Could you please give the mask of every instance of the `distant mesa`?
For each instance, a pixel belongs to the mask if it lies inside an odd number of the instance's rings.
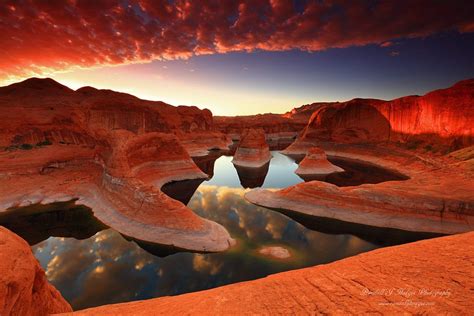
[[[327,157],[324,151],[316,147],[311,147],[308,151],[304,159],[300,162],[298,167],[295,171],[295,173],[302,177],[309,177],[313,176],[316,180],[319,177],[324,177],[331,174],[335,173],[344,172],[344,170],[328,161]]]
[[[265,133],[263,129],[259,128],[260,129],[247,129],[243,132],[241,137],[240,142],[236,151],[232,162],[236,165],[244,167],[252,167],[256,168],[261,167],[268,163],[272,157],[267,143],[265,137]]]

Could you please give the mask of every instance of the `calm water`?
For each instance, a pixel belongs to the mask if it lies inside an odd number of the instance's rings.
[[[163,189],[168,194],[185,202],[199,215],[222,224],[237,241],[237,246],[226,252],[213,254],[177,253],[162,257],[158,250],[135,243],[96,221],[89,209],[69,203],[58,203],[45,207],[41,211],[25,208],[0,217],[0,224],[5,225],[29,241],[36,256],[45,270],[49,281],[56,286],[76,310],[93,306],[197,291],[231,283],[259,278],[270,274],[329,262],[387,245],[400,243],[425,237],[345,223],[296,218],[298,222],[278,212],[255,206],[245,201],[243,197],[247,187],[281,188],[304,181],[293,173],[297,166],[293,160],[274,151],[270,165],[252,173],[247,170],[236,170],[231,162],[232,157],[223,156],[215,160],[202,158],[196,163],[213,178],[208,181],[186,181],[168,185]],[[280,260],[262,256],[257,252],[262,246],[281,246],[289,250],[292,256],[288,259]]]

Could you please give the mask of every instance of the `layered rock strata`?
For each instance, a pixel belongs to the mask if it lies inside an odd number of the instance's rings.
[[[446,157],[421,156],[395,148],[386,148],[372,145],[328,144],[320,144],[327,154],[332,156],[359,160],[377,165],[408,176],[408,180],[386,182],[375,184],[365,184],[358,186],[340,187],[324,182],[314,181],[303,183],[278,191],[271,191],[258,189],[249,192],[244,196],[252,203],[269,208],[288,211],[320,218],[336,219],[340,221],[412,231],[450,234],[474,230],[474,164],[472,158],[464,161]]]
[[[379,249],[328,264],[276,274],[258,280],[239,283],[199,292],[127,303],[108,305],[75,312],[73,315],[133,315],[182,314],[194,315],[211,314],[249,314],[272,315],[305,314],[368,314],[377,311],[383,314],[451,314],[462,315],[471,313],[474,306],[472,289],[474,284],[472,269],[474,262],[474,233],[465,234],[421,241],[405,245]]]
[[[28,244],[21,238],[5,228],[0,226],[0,315],[26,315],[39,316],[57,313],[71,312],[72,308],[69,304],[53,286],[49,284],[46,278],[45,273],[34,256]]]
[[[162,185],[169,182],[188,179],[206,179],[207,175],[200,170],[191,159],[189,152],[201,154],[209,149],[226,146],[227,139],[225,135],[212,131],[212,114],[207,110],[200,110],[194,107],[173,107],[163,103],[141,100],[129,95],[86,87],[73,91],[49,79],[30,79],[24,82],[0,88],[0,106],[7,117],[0,123],[0,146],[4,146],[0,154],[0,212],[12,212],[15,208],[39,203],[44,204],[76,200],[76,203],[90,207],[99,220],[123,234],[141,241],[196,251],[221,251],[229,248],[233,241],[222,226],[197,216],[182,203],[171,198],[160,191]],[[181,144],[180,139],[185,139],[188,151]],[[206,140],[208,134],[213,136]]]
[[[329,103],[318,108],[312,115],[306,127],[299,138],[284,151],[291,154],[305,154],[308,149],[322,142],[355,143],[381,143],[394,142],[403,144],[410,149],[422,149],[435,152],[452,151],[474,144],[474,127],[471,120],[474,115],[474,78],[456,83],[453,87],[433,91],[423,96],[409,96],[389,101],[370,99],[355,99],[350,101],[338,103]]]
[[[303,177],[308,176],[314,176],[316,177],[321,176],[325,176],[330,174],[344,171],[343,169],[333,164],[327,160],[327,157],[324,151],[316,147],[310,148],[304,159],[300,162],[298,167],[295,171],[295,173]]]
[[[232,161],[234,165],[245,167],[252,167],[256,168],[261,167],[268,163],[271,159],[271,155],[268,144],[266,143],[265,134],[263,129],[247,129],[243,133],[239,144],[235,153]]]

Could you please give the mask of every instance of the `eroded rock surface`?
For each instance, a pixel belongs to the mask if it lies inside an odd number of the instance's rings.
[[[313,146],[318,146],[318,142],[362,143],[399,142],[406,145],[410,149],[424,148],[431,151],[455,150],[474,144],[474,127],[471,120],[474,115],[474,79],[459,82],[449,88],[433,91],[423,96],[408,96],[389,101],[385,101],[373,99],[356,99],[345,102],[329,103],[318,108],[312,115],[304,131],[297,141],[285,150],[286,153],[297,154],[305,154],[307,150]]]
[[[265,133],[263,129],[247,129],[243,133],[239,144],[232,161],[234,165],[245,167],[253,167],[257,168],[263,166],[269,162],[271,158],[271,154],[267,143],[265,137]]]
[[[295,173],[301,176],[324,176],[330,174],[344,171],[343,169],[333,164],[327,160],[327,157],[324,151],[316,147],[314,147],[309,149],[304,159],[300,162],[298,167],[295,171]]]
[[[132,315],[187,314],[193,315],[212,314],[216,315],[227,314],[237,315],[244,314],[277,315],[300,314],[369,314],[375,311],[386,315],[419,314],[439,315],[444,314],[461,315],[470,314],[474,307],[473,295],[474,277],[472,270],[474,263],[474,233],[465,234],[427,240],[405,245],[380,249],[328,264],[298,270],[275,274],[262,279],[234,284],[199,292],[127,303],[109,305],[76,312],[73,315]]]
[[[226,147],[228,137],[212,130],[212,115],[210,111],[191,107],[175,107],[159,102],[144,101],[129,95],[106,90],[99,90],[88,87],[73,91],[50,79],[30,79],[23,82],[0,88],[0,107],[6,116],[0,124],[0,145],[4,146],[0,154],[0,212],[36,203],[44,204],[74,200],[91,208],[98,219],[123,234],[141,241],[156,243],[181,249],[200,251],[221,251],[229,248],[233,241],[226,230],[220,225],[197,216],[182,203],[171,198],[159,190],[167,182],[189,179],[206,179],[207,175],[200,170],[191,159],[189,153],[201,154],[212,148]]]
[[[474,229],[474,165],[472,159],[462,161],[448,157],[419,156],[395,147],[389,148],[372,145],[364,145],[320,143],[328,155],[364,161],[407,175],[409,180],[391,181],[375,184],[364,184],[359,186],[339,187],[328,183],[317,181],[302,183],[282,190],[272,191],[257,189],[248,192],[245,196],[250,202],[276,210],[280,209],[316,217],[335,219],[343,221],[380,227],[386,227],[412,231],[440,233],[449,234],[469,231]]]
[[[39,316],[57,313],[69,312],[73,310],[69,304],[54,287],[47,282],[45,273],[34,256],[28,244],[21,238],[5,228],[0,226],[0,315],[4,316],[13,315],[37,315]]]

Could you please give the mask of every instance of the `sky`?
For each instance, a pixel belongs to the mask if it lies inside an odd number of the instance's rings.
[[[434,89],[447,87],[460,80],[474,77],[474,1],[383,0],[357,1],[184,1],[111,0],[103,1],[42,1],[25,0],[21,1],[2,1],[0,11],[0,86],[32,77],[50,77],[74,89],[87,85],[130,93],[144,99],[163,101],[175,105],[193,105],[209,109],[216,115],[242,115],[271,112],[283,113],[301,105],[321,101],[343,101],[358,97],[391,99],[406,95],[423,94]]]

